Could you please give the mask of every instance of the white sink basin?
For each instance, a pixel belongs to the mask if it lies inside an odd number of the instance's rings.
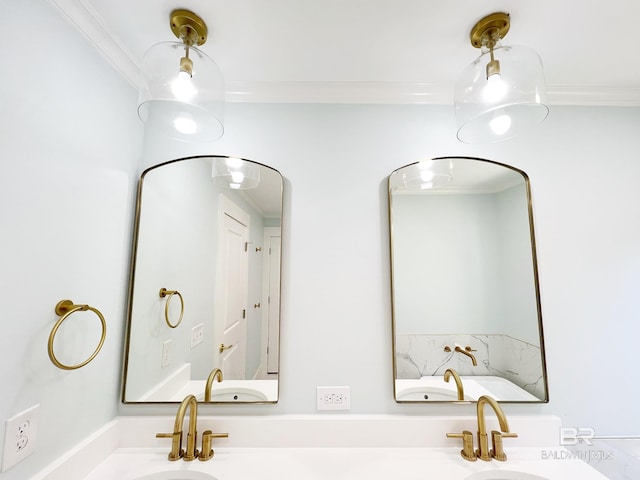
[[[453,391],[449,389],[432,386],[417,386],[406,388],[398,392],[397,398],[401,401],[420,401],[424,400],[437,401],[454,401],[458,400],[457,391]],[[465,395],[464,401],[471,401],[475,399],[467,395]]]
[[[266,401],[267,397],[262,391],[244,387],[218,387],[217,389],[215,384],[211,393],[211,401],[216,402],[221,402]]]
[[[134,479],[135,480],[217,480],[214,476],[201,472],[193,471],[163,471],[145,475]]]
[[[482,472],[470,475],[464,480],[548,480],[545,478],[537,475],[516,471],[498,470],[496,471],[490,471]]]

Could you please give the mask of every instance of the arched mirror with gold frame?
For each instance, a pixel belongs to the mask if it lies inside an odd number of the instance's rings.
[[[223,156],[196,156],[170,161],[145,170],[139,181],[133,246],[122,400],[126,403],[153,403],[180,402],[187,394],[194,394],[199,401],[217,403],[275,403],[278,399],[280,302],[281,237],[283,202],[283,179],[279,172],[267,166],[249,160]]]
[[[398,403],[475,401],[482,395],[489,395],[501,402],[548,402],[548,392],[530,185],[527,173],[511,166],[484,159],[464,157],[443,157],[417,162],[395,170],[388,178],[392,285],[394,395]]]

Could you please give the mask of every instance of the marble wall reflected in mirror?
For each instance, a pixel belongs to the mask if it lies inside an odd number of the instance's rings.
[[[452,157],[432,159],[411,164],[394,171],[389,178],[389,199],[392,287],[395,396],[396,402],[420,402],[473,401],[482,395],[489,395],[502,402],[547,402],[548,394],[530,189],[527,175],[522,171],[507,165],[483,159]]]
[[[139,181],[129,298],[129,309],[122,400],[126,403],[179,402],[188,394],[193,394],[203,402],[208,379],[212,403],[276,403],[278,398],[281,239],[283,192],[283,177],[274,169],[248,160],[219,156],[201,156],[174,160],[144,171]],[[222,371],[222,382],[213,374],[217,368]]]

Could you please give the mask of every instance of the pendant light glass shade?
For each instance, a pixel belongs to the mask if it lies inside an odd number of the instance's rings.
[[[546,93],[544,76],[541,59],[536,52],[526,47],[518,46],[500,46],[500,40],[509,29],[508,14],[499,13],[491,15],[480,21],[472,31],[471,37],[473,45],[482,49],[481,55],[466,68],[456,82],[454,92],[454,103],[458,139],[465,143],[487,143],[507,139],[529,129],[546,118],[549,110],[546,104]],[[505,22],[501,26],[503,31],[496,27],[497,22]]]
[[[235,157],[220,157],[213,159],[212,168],[212,178],[215,184],[224,188],[228,188],[236,190],[243,190],[257,188],[260,182],[260,166],[255,163]]]
[[[402,169],[402,173],[401,180],[399,184],[399,189],[410,191],[421,191],[444,187],[452,182],[453,178],[453,160],[435,162],[430,159],[420,161]]]
[[[175,10],[171,17],[171,27],[175,35],[182,41],[164,42],[152,46],[144,55],[141,66],[141,78],[139,92],[138,115],[155,133],[171,138],[194,142],[212,142],[220,138],[224,132],[223,125],[225,90],[224,79],[216,63],[196,46],[205,43],[207,34],[206,25],[198,16],[187,10]]]

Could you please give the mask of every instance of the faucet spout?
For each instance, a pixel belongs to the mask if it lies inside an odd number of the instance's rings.
[[[465,349],[464,349],[458,345],[458,346],[455,347],[455,351],[463,354],[471,359],[473,366],[477,366],[477,361],[474,355],[469,351]]]
[[[161,433],[155,434],[157,438],[172,438],[172,446],[167,458],[171,461],[176,461],[182,458],[187,462],[196,458],[198,452],[195,447],[196,439],[197,409],[197,401],[195,396],[191,395],[187,395],[181,403],[178,409],[175,419],[173,433]],[[189,426],[187,437],[187,446],[186,451],[182,449],[183,425],[187,409],[190,409]]]
[[[450,368],[445,371],[444,376],[444,381],[448,383],[451,377],[453,377],[455,381],[457,390],[457,400],[464,400],[464,391],[462,382],[460,377],[456,371]]]
[[[199,452],[196,449],[196,440],[197,434],[196,430],[197,420],[197,401],[195,395],[187,395],[183,400],[180,405],[177,412],[174,425],[174,434],[177,432],[182,432],[184,420],[187,410],[189,410],[189,420],[187,436],[187,444],[183,456],[183,460],[188,461],[194,460],[197,456]]]
[[[211,402],[211,397],[212,387],[215,379],[219,382],[223,382],[223,372],[218,368],[214,368],[210,373],[207,380],[205,388],[204,399],[205,402]]]
[[[487,404],[495,411],[499,423],[501,432],[509,433],[509,425],[506,416],[496,400],[488,396],[481,396],[477,402],[478,439],[478,444],[477,457],[483,460],[487,461],[491,460],[492,456],[488,446],[488,438],[486,430],[486,424],[484,414],[484,408]]]
[[[488,403],[492,408],[497,416],[501,431],[507,433],[509,432],[509,425],[506,416],[496,400],[488,396],[481,396],[477,402],[478,432],[486,435],[486,426],[484,414],[484,406]]]

